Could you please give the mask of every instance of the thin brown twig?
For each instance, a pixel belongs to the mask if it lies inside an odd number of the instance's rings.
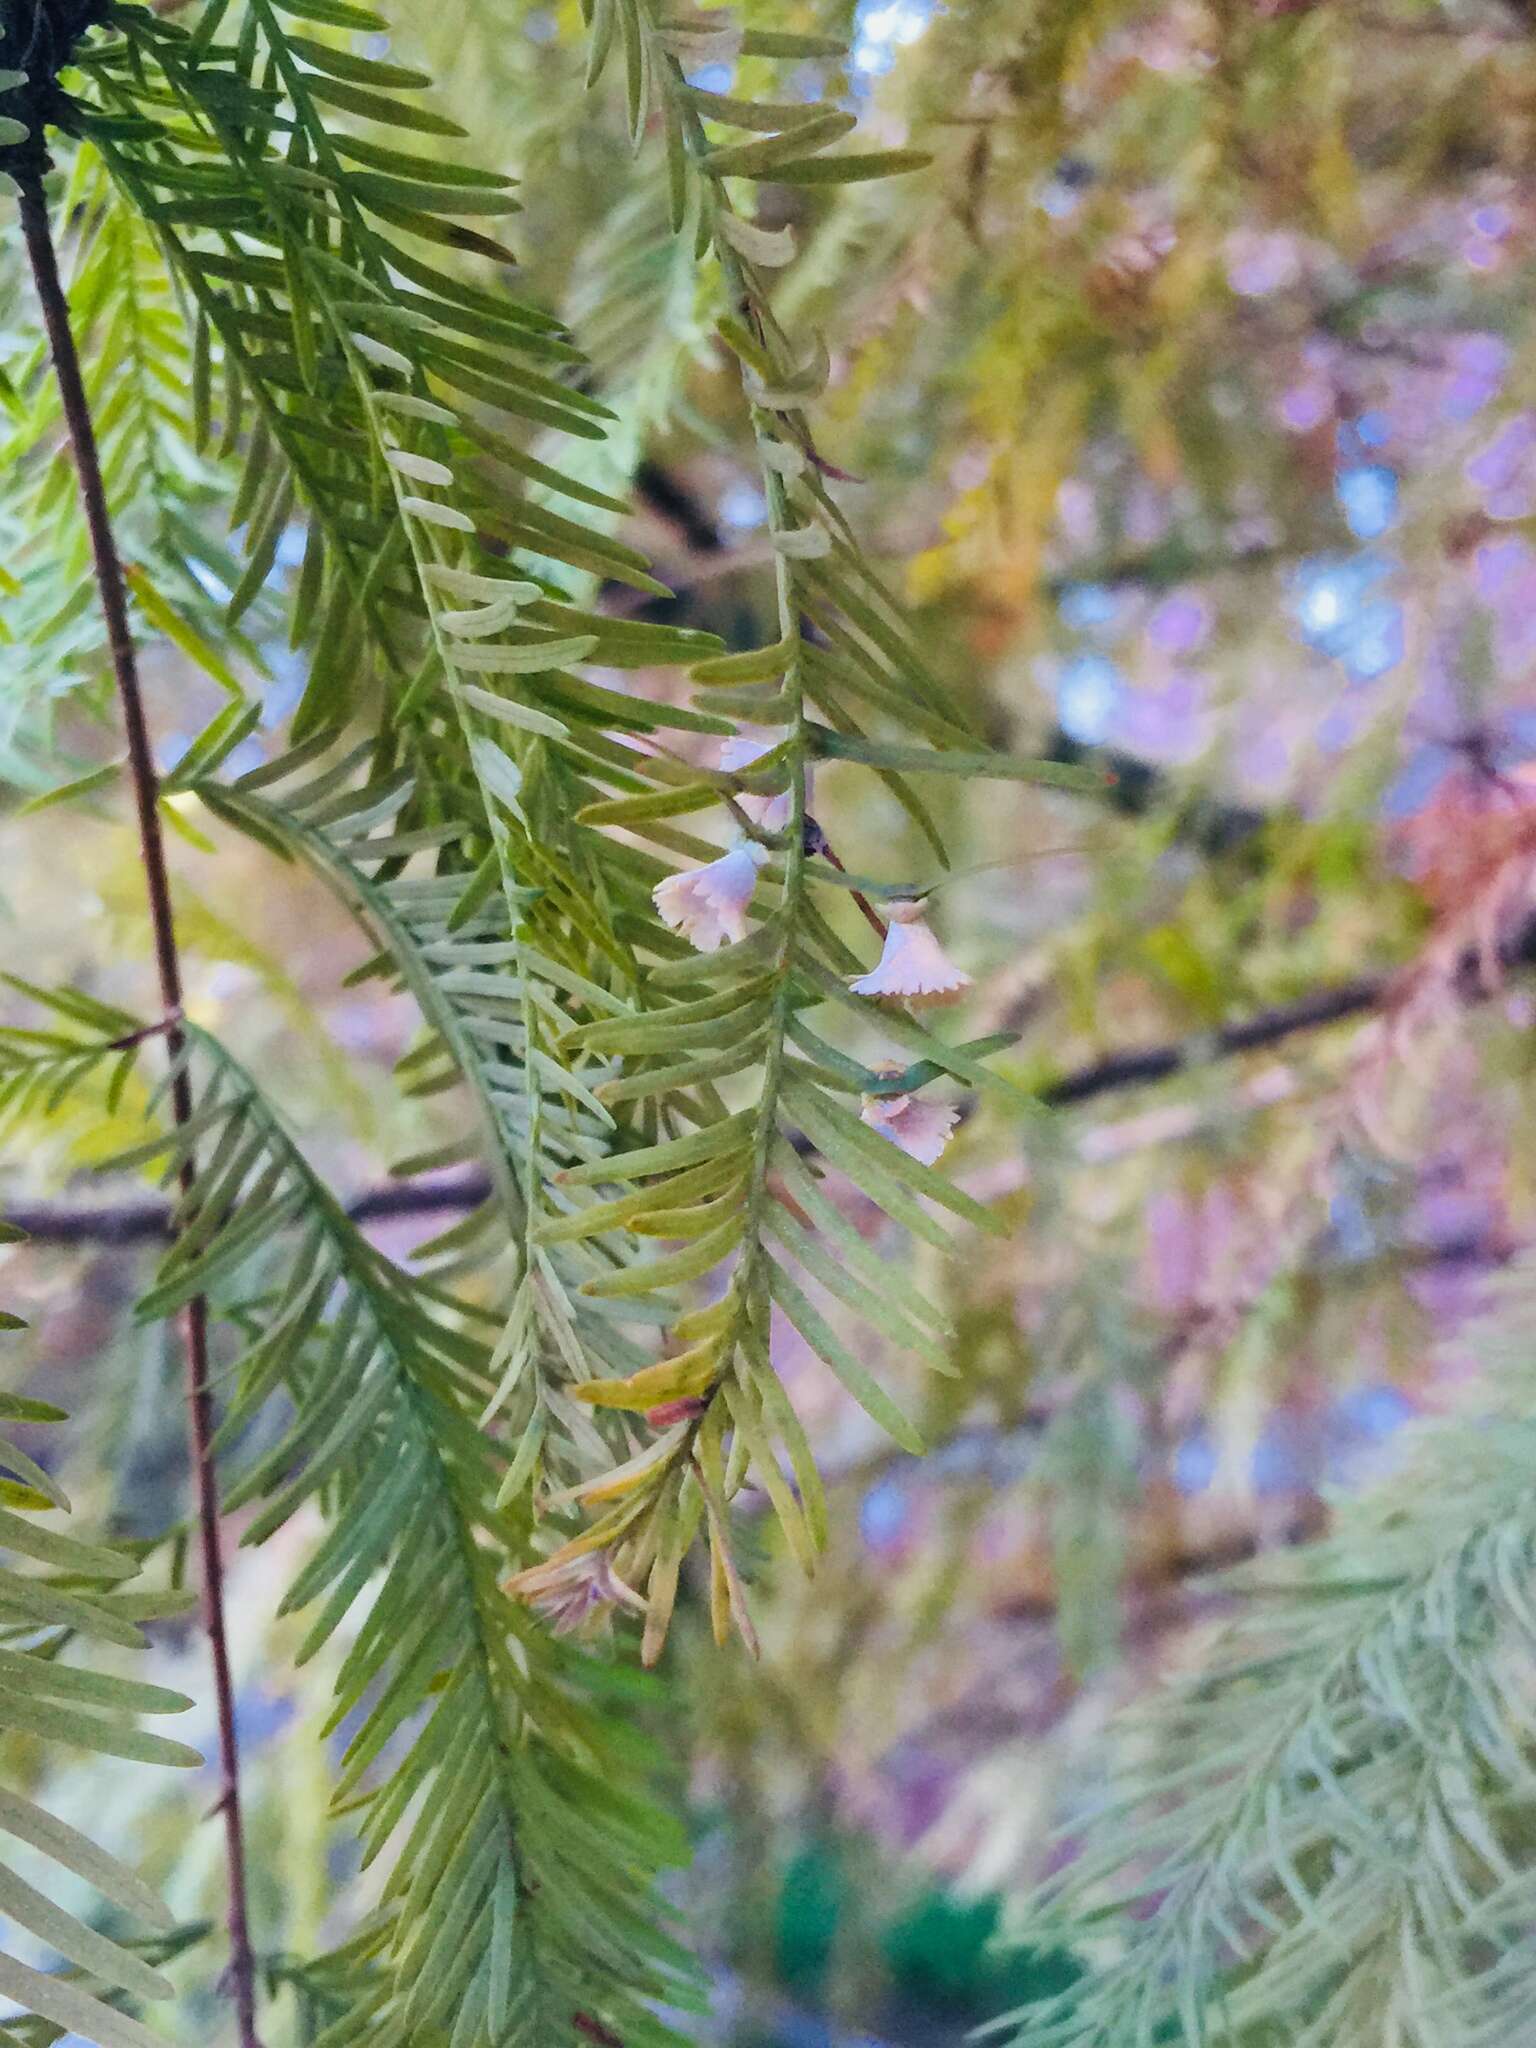
[[[172,1067],[171,1105],[175,1124],[185,1128],[195,1114],[191,1084],[185,1063],[180,966],[158,804],[158,787],[129,621],[125,583],[114,539],[95,435],[56,257],[41,177],[34,172],[19,181],[19,213],[73,451],[126,737],[168,1054]],[[206,1301],[199,1295],[184,1312],[189,1442],[200,1538],[203,1621],[210,1647],[217,1706],[220,1756],[220,1797],[226,1848],[231,1985],[241,2048],[260,2048],[255,2019],[255,1959],[250,1939],[234,1692],[226,1629],[218,1488],[213,1452],[214,1414],[210,1384]],[[196,1165],[189,1149],[179,1176],[184,1201],[196,1194]]]
[[[163,1241],[171,1234],[171,1210],[162,1200],[146,1198],[120,1203],[96,1204],[5,1202],[4,1220],[38,1245],[93,1245],[122,1246]],[[348,1216],[358,1224],[469,1212],[489,1199],[492,1185],[487,1175],[477,1170],[439,1179],[395,1182],[364,1190],[346,1204]]]
[[[125,1051],[133,1049],[158,1036],[167,1035],[178,1028],[183,1020],[179,1007],[154,1022],[138,1028],[108,1042],[105,1051]]]
[[[865,895],[857,889],[851,889],[850,893],[856,906],[883,942],[887,934],[887,925],[878,915]],[[845,865],[817,826],[816,833],[820,855],[839,873],[847,874]]]
[[[1150,1084],[1228,1057],[1263,1048],[1301,1032],[1313,1030],[1369,1012],[1383,1000],[1392,979],[1383,973],[1328,987],[1208,1033],[1140,1049],[1113,1054],[1043,1086],[1039,1098],[1046,1107],[1066,1107],[1121,1088]]]

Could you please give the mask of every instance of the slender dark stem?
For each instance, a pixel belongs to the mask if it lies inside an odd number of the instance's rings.
[[[183,1058],[182,989],[169,881],[158,809],[158,785],[138,677],[123,574],[116,550],[95,436],[60,277],[41,180],[33,174],[19,183],[19,206],[25,241],[63,404],[92,550],[95,573],[125,730],[168,1053],[174,1069],[170,1102],[175,1123],[185,1127],[195,1111],[190,1080]],[[240,2048],[260,2048],[255,2019],[255,1960],[250,1941],[234,1692],[226,1629],[217,1478],[213,1455],[214,1412],[210,1384],[206,1301],[198,1296],[184,1312],[189,1442],[200,1538],[203,1620],[210,1646],[216,1696],[228,1889],[229,1977],[237,2014]],[[194,1194],[197,1166],[189,1149],[179,1177],[184,1198]]]
[[[6,1200],[3,1206],[4,1221],[36,1244],[117,1246],[162,1241],[170,1235],[173,1217],[168,1203],[150,1198],[110,1204],[29,1203]],[[440,1179],[389,1183],[362,1191],[345,1205],[350,1219],[360,1225],[441,1215],[459,1215],[479,1207],[491,1198],[490,1176],[476,1169]]]
[[[1384,974],[1324,988],[1201,1036],[1114,1054],[1047,1084],[1040,1091],[1040,1100],[1049,1107],[1066,1107],[1121,1088],[1154,1083],[1189,1069],[1271,1045],[1300,1032],[1319,1029],[1374,1009],[1382,1000],[1389,984]]]
[[[855,904],[871,927],[883,941],[887,935],[887,924],[878,915],[864,894],[856,889],[850,892]],[[817,826],[816,831],[817,845],[815,849],[837,872],[846,873],[845,865]]]

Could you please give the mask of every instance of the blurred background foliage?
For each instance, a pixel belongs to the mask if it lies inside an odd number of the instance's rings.
[[[1506,963],[1536,911],[1536,349],[1532,348],[1536,25],[1514,0],[746,0],[749,24],[845,35],[847,63],[805,62],[794,92],[856,107],[876,143],[932,151],[921,174],[853,188],[765,188],[759,220],[800,231],[774,302],[831,357],[821,441],[849,516],[910,601],[921,645],[956,699],[997,744],[1108,766],[1102,799],[955,781],[935,806],[959,874],[940,897],[946,945],[975,975],[974,1028],[1016,1030],[1015,1072],[1070,1099],[1027,1120],[968,1104],[952,1158],[963,1184],[1011,1224],[943,1270],[844,1187],[845,1209],[949,1306],[958,1332],[950,1380],[859,1339],[933,1446],[924,1461],[893,1450],[788,1331],[776,1357],[832,1483],[831,1549],[807,1585],[766,1528],[746,1545],[763,1662],[715,1650],[693,1585],[665,1665],[632,1708],[664,1729],[686,1777],[696,1862],[677,1893],[719,1982],[713,2040],[745,2048],[940,2047],[980,2020],[1070,1983],[1079,1964],[1031,1945],[1024,1899],[1117,1746],[1115,1711],[1187,1659],[1222,1606],[1211,1568],[1321,1533],[1335,1497],[1391,1463],[1400,1424],[1446,1404],[1477,1367],[1460,1335],[1487,1279],[1533,1236],[1532,995]],[[774,637],[766,509],[700,275],[670,231],[655,139],[633,160],[616,88],[589,98],[576,0],[394,0],[389,47],[426,63],[478,159],[518,177],[520,290],[569,321],[618,427],[580,455],[585,480],[636,505],[621,523],[675,594],[581,593],[752,646]],[[390,1078],[416,1027],[409,1003],[346,981],[367,949],[327,894],[184,800],[175,864],[193,1012],[265,1078],[334,1188],[356,1194],[451,1134],[451,1104],[402,1097]],[[130,1213],[147,1193],[90,1174],[138,1129],[131,1100],[113,1114],[7,1130],[5,1207],[35,1227],[5,1258],[6,1298],[32,1326],[7,1342],[7,1380],[74,1415],[60,1469],[92,1527],[123,1541],[151,1533],[186,1486],[175,1359],[128,1315],[149,1254]],[[35,673],[16,623],[45,593],[24,574],[0,630],[2,964],[133,1008],[147,1001],[147,931],[92,618],[72,659]],[[294,1526],[231,1566],[261,1949],[275,1963],[318,1947],[341,1871],[325,1829],[327,1662],[294,1673],[299,1624],[274,1617],[304,1535]],[[220,1878],[203,1780],[47,1760],[49,1803],[146,1868],[185,1924],[216,1914]],[[816,812],[852,870],[921,873],[924,845],[894,800],[823,772]],[[180,610],[193,621],[234,582],[205,479],[167,416],[152,429],[201,544]],[[83,564],[65,499],[8,466],[0,415],[0,534],[50,551],[71,591]],[[231,658],[265,705],[239,766],[259,761],[302,688],[302,657],[268,634],[258,603]],[[200,665],[165,644],[145,664],[167,766],[222,701]],[[177,2038],[211,2038],[213,1962],[195,1939],[168,1967],[183,1991]],[[13,272],[0,273],[0,369],[21,389],[37,346]],[[152,1676],[203,1700],[196,1635],[159,1625]],[[1286,1029],[1286,1007],[1338,986],[1359,996],[1328,1028]],[[1218,1028],[1275,1014],[1272,1043],[1228,1057]],[[408,1212],[369,1225],[403,1257],[435,1224]],[[122,335],[92,335],[103,399],[125,372]],[[696,74],[705,90],[762,89],[751,58]],[[1117,1087],[1107,1060],[1150,1047],[1172,1055]],[[44,1770],[22,1737],[6,1737],[8,1767]],[[150,526],[124,536],[130,559],[155,558]]]

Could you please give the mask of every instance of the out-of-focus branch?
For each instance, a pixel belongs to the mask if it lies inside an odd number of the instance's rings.
[[[1054,730],[1043,753],[1046,760],[1072,766],[1083,765],[1105,770],[1104,802],[1125,816],[1140,817],[1155,807],[1179,805],[1179,791],[1164,770],[1138,756],[1114,748],[1086,746],[1059,728]],[[1184,799],[1178,813],[1177,833],[1181,842],[1212,858],[1227,853],[1249,841],[1270,822],[1270,815],[1258,808],[1199,795]]]
[[[1038,1094],[1045,1107],[1068,1107],[1120,1088],[1149,1084],[1227,1056],[1269,1045],[1300,1031],[1313,1029],[1371,1009],[1382,993],[1387,977],[1370,977],[1313,994],[1212,1033],[1112,1055],[1043,1086]],[[114,1205],[5,1204],[5,1218],[37,1243],[122,1245],[158,1241],[169,1233],[169,1209],[163,1202],[146,1199]],[[468,1211],[490,1197],[489,1178],[476,1171],[423,1182],[402,1181],[363,1191],[346,1205],[355,1222],[366,1223]]]
[[[649,509],[680,531],[692,552],[698,555],[712,555],[724,551],[725,544],[718,527],[707,508],[696,495],[675,473],[653,459],[647,458],[640,461],[635,474],[635,494]]]
[[[1509,0],[1509,11],[1518,17],[1519,26],[1502,24],[1486,18],[1478,20],[1457,19],[1442,15],[1400,19],[1377,12],[1363,13],[1356,18],[1353,25],[1357,31],[1397,40],[1452,39],[1473,43],[1516,44],[1526,40],[1532,21],[1532,8],[1523,0]]]
[[[4,1209],[5,1220],[38,1244],[123,1246],[164,1240],[169,1234],[169,1206],[152,1198],[117,1204],[99,1205],[6,1202]],[[365,1190],[347,1204],[347,1214],[358,1224],[466,1212],[490,1198],[490,1177],[475,1170],[432,1181],[400,1181]]]
[[[1318,990],[1211,1031],[1115,1053],[1041,1084],[1037,1099],[1046,1108],[1065,1109],[1119,1090],[1150,1085],[1378,1010],[1396,984],[1397,976],[1383,971]],[[129,1244],[159,1240],[169,1233],[169,1210],[157,1200],[143,1200],[114,1205],[4,1204],[5,1217],[39,1244]],[[346,1210],[355,1222],[365,1223],[465,1212],[490,1198],[489,1178],[476,1170],[449,1177],[391,1183],[363,1191],[350,1200]],[[1505,968],[1527,967],[1536,962],[1535,921],[1501,952]],[[1475,970],[1464,993],[1482,992]]]
[[[1238,1527],[1222,1531],[1203,1543],[1191,1543],[1137,1560],[1127,1574],[1124,1591],[1133,1608],[1131,1626],[1135,1626],[1137,1605],[1155,1610],[1169,1596],[1197,1581],[1214,1579],[1272,1550],[1296,1547],[1316,1539],[1327,1527],[1327,1511],[1321,1499],[1308,1495],[1291,1508],[1277,1528]],[[999,1603],[998,1616],[1015,1623],[1051,1621],[1055,1618],[1059,1602],[1052,1591],[1027,1588]]]
[[[1281,561],[1294,560],[1324,543],[1320,538],[1306,544],[1221,548],[1197,545],[1179,535],[1134,552],[1124,551],[1076,560],[1045,578],[1045,591],[1055,601],[1076,587],[1090,585],[1114,587],[1134,586],[1151,590],[1164,590],[1195,579],[1272,570]]]
[[[1039,1098],[1047,1107],[1066,1107],[1121,1088],[1150,1084],[1219,1060],[1269,1046],[1301,1032],[1314,1030],[1372,1010],[1381,1001],[1391,978],[1386,975],[1373,975],[1325,988],[1206,1034],[1110,1055],[1042,1087]]]
[[[676,623],[686,622],[690,598],[731,576],[771,565],[772,552],[759,537],[745,544],[727,537],[685,477],[650,458],[635,471],[635,497],[681,539],[687,551],[679,573],[672,573],[673,594],[665,599],[641,596],[619,584],[604,589],[604,606],[616,615]],[[1134,817],[1166,804],[1179,807],[1178,837],[1209,856],[1218,856],[1251,839],[1269,820],[1264,810],[1199,795],[1185,797],[1163,769],[1133,754],[1113,748],[1085,746],[1057,727],[1042,752],[1047,761],[1105,769],[1103,798],[1112,809]],[[1054,600],[1077,584],[1134,585],[1156,591],[1203,576],[1264,571],[1327,545],[1332,536],[1319,533],[1309,541],[1222,551],[1175,535],[1147,549],[1080,559],[1048,578],[1044,588]],[[1013,743],[999,732],[998,743]]]

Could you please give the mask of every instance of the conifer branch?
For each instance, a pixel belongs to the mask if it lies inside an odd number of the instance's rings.
[[[1044,1108],[1068,1108],[1122,1089],[1153,1085],[1217,1060],[1261,1050],[1295,1036],[1368,1014],[1381,1005],[1392,979],[1384,973],[1321,988],[1209,1032],[1112,1053],[1041,1085],[1036,1098]],[[168,1205],[149,1199],[124,1203],[84,1206],[44,1203],[7,1203],[6,1214],[33,1242],[53,1244],[124,1244],[165,1238],[171,1226]],[[427,1180],[390,1183],[361,1190],[345,1204],[347,1215],[358,1224],[467,1212],[481,1207],[492,1193],[488,1175],[478,1170]],[[1528,945],[1506,963],[1512,966],[1529,957]]]
[[[193,1100],[181,1025],[182,987],[170,887],[158,808],[158,785],[137,671],[123,571],[117,554],[96,442],[53,242],[41,177],[34,171],[18,180],[20,219],[73,451],[125,733],[171,1073],[171,1111],[178,1128],[192,1122]],[[212,1663],[220,1744],[220,1797],[226,1848],[231,1987],[242,2048],[260,2048],[255,2021],[255,1961],[249,1930],[235,1704],[226,1629],[205,1298],[200,1295],[188,1302],[184,1317],[189,1442],[201,1552],[203,1617]],[[195,1198],[196,1167],[190,1150],[184,1154],[179,1176],[184,1203]]]

